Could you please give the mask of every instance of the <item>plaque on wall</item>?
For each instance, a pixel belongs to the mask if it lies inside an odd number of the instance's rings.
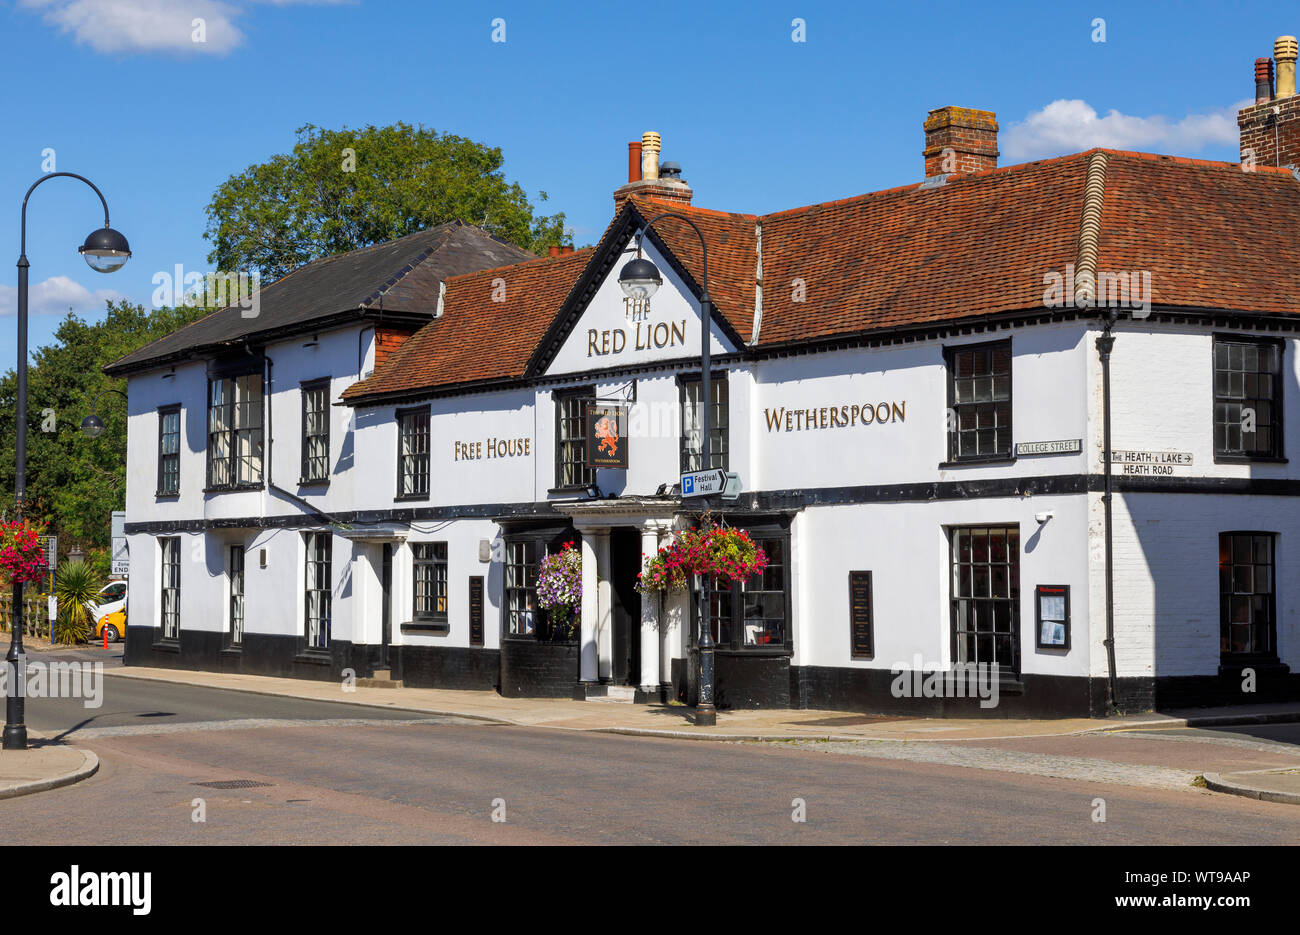
[[[627,407],[589,403],[586,408],[586,465],[590,468],[628,468],[627,431]]]
[[[470,576],[469,581],[469,622],[470,646],[484,646],[483,587],[483,576]]]
[[[1035,592],[1037,647],[1041,649],[1059,649],[1066,650],[1070,649],[1069,586],[1038,585]]]
[[[870,658],[874,656],[872,605],[872,579],[870,571],[849,571],[850,603],[851,658]]]

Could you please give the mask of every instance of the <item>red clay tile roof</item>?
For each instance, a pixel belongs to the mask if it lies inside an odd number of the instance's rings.
[[[698,224],[709,245],[710,291],[719,311],[746,341],[752,334],[757,266],[755,226],[761,226],[762,308],[758,348],[1043,306],[1044,275],[1077,261],[1089,152],[951,178],[938,188],[913,185],[763,216],[735,214],[635,200],[630,205],[646,219],[664,210],[680,211]],[[1300,182],[1285,169],[1261,168],[1247,174],[1236,164],[1108,151],[1097,271],[1151,271],[1153,304],[1300,315]],[[371,377],[343,394],[349,400],[521,376],[599,248],[447,280],[443,317],[422,329]],[[702,278],[698,240],[685,224],[661,220],[654,230],[698,285]],[[507,302],[491,303],[491,279],[506,279]],[[612,239],[618,217],[601,242]],[[796,301],[800,279],[804,301]]]
[[[541,334],[545,332],[594,253],[591,247],[564,256],[541,258],[519,264],[446,279],[443,314],[406,341],[370,377],[348,388],[342,395],[346,399],[440,385],[506,379],[522,376]],[[495,292],[504,301],[492,301]]]
[[[1098,270],[1150,270],[1154,304],[1163,305],[1292,314],[1300,314],[1300,183],[1288,170],[1262,166],[1247,174],[1235,163],[1213,163],[1136,153],[1116,153],[1108,160]]]

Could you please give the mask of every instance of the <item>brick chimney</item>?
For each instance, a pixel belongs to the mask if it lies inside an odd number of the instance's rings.
[[[628,182],[614,192],[615,210],[620,210],[625,202],[632,197],[657,201],[670,205],[690,205],[694,193],[690,187],[680,176],[680,168],[674,163],[664,163],[665,171],[661,171],[659,159],[661,144],[660,136],[657,132],[647,131],[640,141],[628,142]]]
[[[924,124],[925,137],[924,164],[926,177],[954,173],[974,173],[996,168],[998,155],[997,142],[998,126],[994,112],[949,106],[931,110]]]
[[[1255,62],[1255,103],[1239,111],[1240,157],[1243,164],[1274,166],[1300,165],[1300,97],[1296,93],[1297,38],[1282,35],[1275,40],[1273,61],[1263,57]],[[1274,65],[1276,65],[1276,89],[1272,88]]]

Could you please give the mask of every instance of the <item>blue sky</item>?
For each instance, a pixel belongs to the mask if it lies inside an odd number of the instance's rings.
[[[0,108],[6,122],[0,165],[0,256],[17,260],[20,199],[42,172],[43,150],[54,149],[57,169],[89,175],[108,197],[114,225],[129,237],[136,256],[111,277],[90,272],[74,250],[100,219],[94,194],[73,180],[53,180],[34,195],[29,214],[33,348],[47,341],[69,304],[84,318],[99,318],[108,291],[150,305],[157,271],[208,269],[204,207],[225,178],[292,146],[296,127],[418,123],[502,147],[506,174],[531,194],[550,193],[542,211],[564,210],[579,245],[593,241],[610,219],[613,189],[626,180],[626,143],[650,128],[663,134],[663,158],[681,163],[699,206],[764,213],[920,180],[923,118],[931,108],[952,104],[997,111],[1003,164],[1105,146],[1229,160],[1237,158],[1234,107],[1253,95],[1253,60],[1270,54],[1275,36],[1300,33],[1300,8],[1289,4],[1036,2],[899,4],[783,2],[419,2],[415,0],[0,0]],[[0,269],[0,368],[13,367],[15,266]],[[190,41],[195,16],[206,22],[207,42]],[[505,42],[491,41],[496,17],[505,20]],[[806,42],[791,41],[795,18],[803,19]],[[1105,42],[1094,41],[1097,18],[1104,19]]]

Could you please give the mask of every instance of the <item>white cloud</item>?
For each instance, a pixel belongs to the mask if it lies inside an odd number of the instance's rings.
[[[164,52],[183,54],[223,55],[242,43],[245,35],[233,24],[239,10],[218,0],[21,0],[22,6],[43,11],[44,21],[101,53]],[[195,19],[202,20],[202,41],[197,41]]]
[[[21,6],[42,12],[44,21],[101,53],[168,53],[186,55],[224,55],[243,44],[245,37],[234,22],[244,11],[241,7],[218,0],[19,0]],[[318,5],[337,5],[351,0],[252,0],[275,6]]]
[[[29,285],[29,315],[65,315],[70,309],[77,313],[98,312],[103,310],[106,301],[127,298],[122,294],[110,289],[91,290],[65,276],[54,276],[44,281]],[[17,287],[0,284],[0,317],[14,316],[17,312]]]
[[[1113,109],[1103,116],[1083,100],[1055,100],[1005,129],[1000,140],[1004,163],[1010,164],[1082,151],[1096,147],[1178,154],[1197,152],[1212,145],[1234,145],[1238,142],[1237,110],[1253,101],[1242,101],[1232,106],[1189,115],[1175,122],[1159,115],[1147,117],[1125,115]]]

